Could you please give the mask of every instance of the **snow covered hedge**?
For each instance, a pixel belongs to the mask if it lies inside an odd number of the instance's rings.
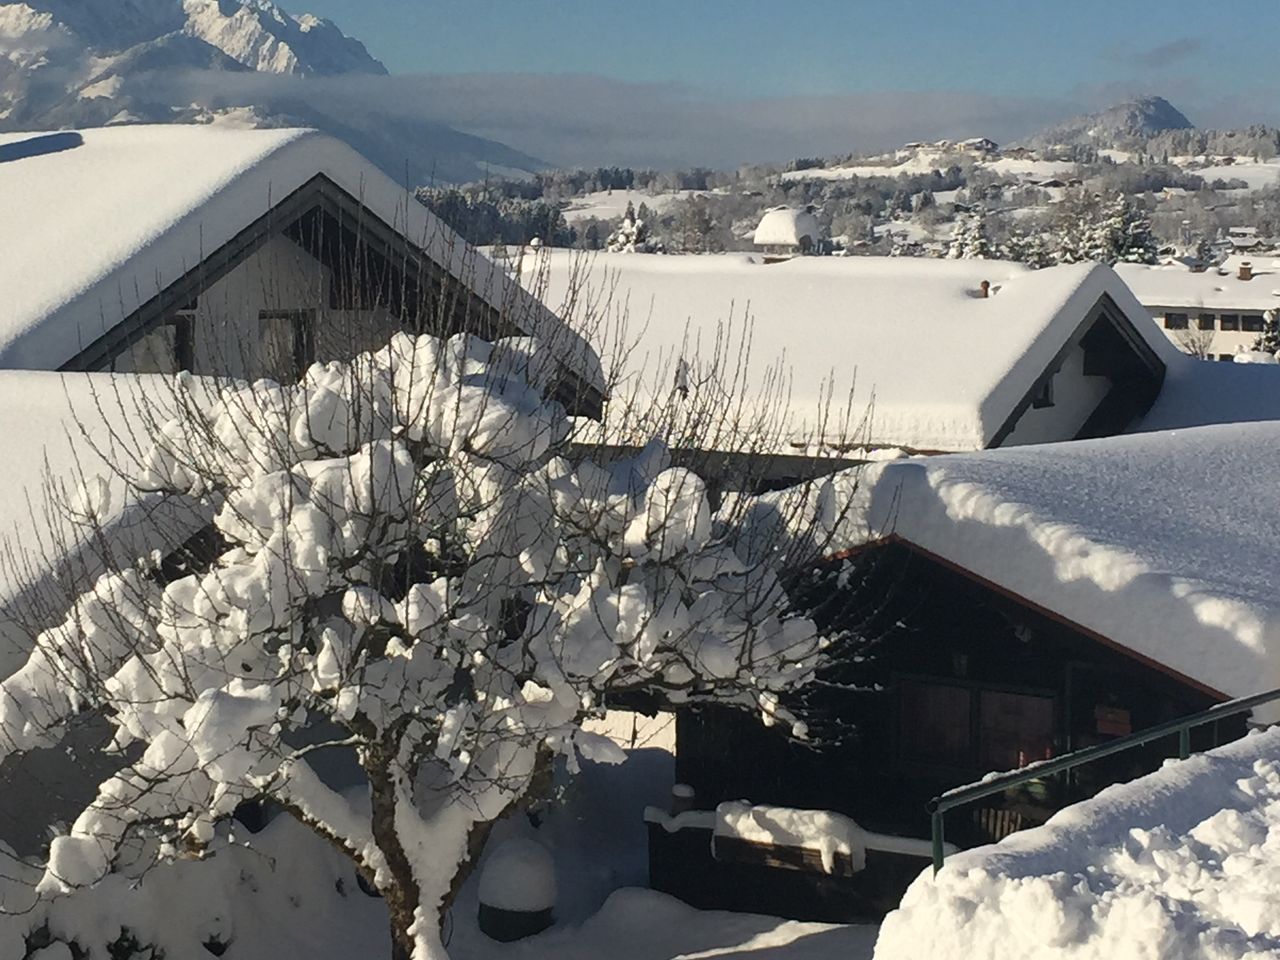
[[[540,785],[551,758],[618,760],[618,748],[581,728],[619,692],[644,691],[672,704],[704,699],[733,704],[804,733],[780,697],[812,678],[823,645],[812,622],[790,610],[768,549],[740,557],[724,523],[714,521],[704,482],[655,442],[634,458],[601,464],[570,452],[571,423],[552,395],[557,366],[534,340],[400,335],[384,348],[343,363],[314,364],[298,385],[177,382],[152,445],[128,470],[137,490],[197,500],[216,515],[212,555],[193,551],[180,569],[156,556],[104,575],[75,600],[65,622],[41,634],[26,666],[0,686],[0,757],[58,743],[69,720],[90,711],[108,718],[121,765],[65,834],[54,839],[38,892],[53,897],[165,858],[207,856],[226,841],[217,826],[245,801],[269,796],[349,855],[387,902],[397,950],[418,960],[444,956],[438,921],[492,822]],[[318,777],[306,757],[319,750],[353,750],[369,782],[368,803],[353,804]]]

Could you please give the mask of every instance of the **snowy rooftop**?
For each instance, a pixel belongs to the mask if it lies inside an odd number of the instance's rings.
[[[869,442],[921,450],[969,450],[984,448],[1103,294],[1111,296],[1162,358],[1179,355],[1110,269],[1087,264],[1035,271],[1002,261],[813,257],[767,265],[753,255],[676,256],[600,254],[582,258],[566,252],[545,253],[546,277],[526,271],[526,283],[545,282],[544,302],[563,316],[598,313],[628,314],[628,339],[639,346],[612,367],[623,382],[614,391],[662,398],[672,390],[672,369],[682,359],[695,369],[713,353],[717,337],[729,324],[739,338],[750,324],[751,352],[743,393],[760,399],[775,366],[789,379],[789,403],[776,404],[787,414],[792,443],[815,440],[823,410],[843,411],[849,398],[855,423],[872,407]],[[991,282],[991,297],[979,296],[983,280]]]
[[[1280,261],[1270,256],[1252,258],[1235,256],[1219,267],[1196,273],[1181,264],[1160,265],[1118,264],[1116,270],[1140,302],[1146,306],[1213,310],[1243,310],[1264,311],[1280,307]],[[1239,264],[1245,261],[1251,263],[1253,278],[1247,281],[1239,279]]]
[[[1166,359],[1166,378],[1155,404],[1134,430],[1144,432],[1219,424],[1280,420],[1280,366],[1251,363],[1231,363],[1204,361],[1184,355]]]
[[[223,127],[170,125],[117,127],[76,132],[0,134],[0,197],[4,197],[4,216],[0,218],[0,290],[4,290],[5,310],[0,319],[0,367],[54,370],[237,235],[276,204],[321,173],[495,304],[501,304],[509,287],[504,273],[483,257],[470,252],[406,190],[339,141],[310,130],[249,130]],[[594,355],[575,339],[565,358],[588,381],[599,381]],[[563,343],[564,331],[556,319],[539,310],[539,331]]]
[[[129,469],[138,450],[144,449],[151,421],[139,409],[161,409],[168,392],[157,377],[118,377],[106,374],[0,371],[0,442],[5,452],[4,482],[0,492],[0,678],[9,674],[21,652],[25,633],[12,621],[19,613],[30,616],[45,601],[66,607],[64,595],[46,595],[50,575],[60,570],[93,533],[91,525],[79,526],[70,521],[70,511],[91,505],[109,532],[108,549],[120,548],[129,556],[140,556],[169,538],[157,535],[157,523],[172,523],[176,512],[129,509],[126,485],[107,464]],[[90,505],[79,496],[83,480],[96,488]],[[189,518],[183,518],[180,529],[189,529]],[[144,391],[149,399],[146,404],[139,403]]]
[[[821,228],[817,219],[812,213],[804,210],[781,207],[767,211],[756,228],[753,241],[757,246],[772,246],[799,247],[815,243],[821,237]]]
[[[1110,960],[1114,958],[1177,957],[1235,960],[1280,956],[1280,914],[1274,902],[1279,875],[1275,858],[1280,832],[1280,731],[1271,730],[1165,767],[1154,774],[1105,790],[1093,799],[1062,810],[1045,825],[949,859],[937,878],[925,873],[910,887],[899,909],[886,918],[875,949],[875,960],[967,960],[978,957],[1033,957],[1044,960]]]
[[[1218,692],[1237,697],[1280,687],[1280,600],[1273,583],[1280,550],[1280,422],[1225,425],[902,461],[868,467],[859,493],[848,492],[859,479],[856,471],[837,477],[835,503],[854,502],[841,525],[831,551],[860,546],[870,538],[895,535],[1061,617]]]

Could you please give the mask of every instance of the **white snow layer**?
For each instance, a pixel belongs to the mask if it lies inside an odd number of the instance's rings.
[[[1269,257],[1234,259],[1232,265],[1197,273],[1180,264],[1162,265],[1118,264],[1115,269],[1140,302],[1148,307],[1182,308],[1191,311],[1202,309],[1221,311],[1263,311],[1280,308],[1280,274]],[[1252,280],[1239,279],[1238,265],[1240,261],[1250,261],[1253,268]]]
[[[834,873],[837,854],[849,858],[853,872],[861,871],[865,865],[866,848],[861,827],[848,817],[825,810],[811,810],[752,804],[740,801],[720,803],[715,810],[714,837],[732,838],[758,844],[783,846],[816,851],[820,854],[824,871],[829,874]]]
[[[1220,693],[1238,697],[1280,687],[1280,600],[1274,588],[1280,521],[1280,422],[1227,425],[892,462],[836,476],[813,508],[837,528],[830,553],[857,548],[873,540],[893,535]],[[832,505],[847,505],[846,514],[835,516]]]
[[[769,413],[793,445],[863,439],[878,444],[933,451],[983,449],[1103,295],[1108,294],[1162,359],[1181,356],[1108,267],[1085,264],[1031,271],[1017,264],[996,261],[810,257],[765,265],[758,255],[665,256],[595,255],[585,259],[565,251],[547,251],[525,266],[524,283],[538,290],[549,308],[567,319],[588,313],[626,323],[621,350],[613,350],[614,397],[661,405],[681,383],[697,390],[703,374],[717,366],[726,381],[737,373],[737,346],[749,339],[749,361],[743,367],[739,392],[744,410]],[[991,283],[992,296],[982,299],[979,289],[983,280]],[[796,453],[790,445],[774,452]]]
[[[821,228],[817,219],[812,212],[784,207],[768,210],[760,221],[754,234],[753,242],[758,246],[778,246],[798,248],[806,244],[814,244],[821,237]]]
[[[549,313],[522,297],[503,271],[471,249],[410,194],[345,144],[312,130],[247,130],[216,126],[117,126],[76,132],[0,134],[0,194],[6,201],[0,224],[0,289],[5,291],[5,311],[0,320],[0,367],[54,370],[188,272],[316,175],[324,175],[497,308],[506,304],[516,318],[560,353],[562,362],[589,383],[601,387],[598,359],[586,344]]]
[[[8,677],[31,650],[31,622],[19,623],[47,606],[49,615],[63,616],[67,603],[66,586],[51,587],[51,580],[58,572],[86,562],[83,574],[91,577],[101,566],[84,550],[99,525],[105,533],[94,546],[94,555],[100,558],[105,550],[138,557],[161,543],[179,543],[208,519],[171,502],[163,509],[129,499],[128,485],[112,466],[127,471],[148,441],[148,406],[154,416],[165,411],[169,390],[160,377],[119,377],[109,374],[0,371],[0,440],[6,453],[0,496],[0,678]],[[84,487],[90,497],[78,493]]]
[[[479,882],[479,899],[481,903],[500,910],[519,912],[538,912],[555,907],[557,896],[557,885],[553,857],[545,846],[533,839],[517,838],[500,843],[486,858]]]
[[[1005,841],[952,856],[936,878],[927,870],[910,887],[899,909],[887,917],[875,949],[875,960],[1156,960],[1260,960],[1280,956],[1280,733],[1272,729],[1186,761],[1169,761],[1161,771],[1127,784],[1110,787],[1092,800],[1064,809],[1042,827],[1014,834]]]

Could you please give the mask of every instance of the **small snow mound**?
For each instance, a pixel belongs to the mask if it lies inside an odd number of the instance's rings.
[[[821,228],[817,219],[811,212],[784,207],[780,207],[768,211],[761,220],[755,232],[753,242],[759,246],[780,246],[800,248],[809,246],[817,242],[821,235]]]
[[[553,908],[557,897],[557,886],[552,855],[542,844],[530,839],[513,839],[503,843],[489,855],[484,864],[480,880],[479,899],[481,903],[494,909],[531,913]]]
[[[860,872],[865,866],[866,843],[864,833],[860,826],[848,817],[832,812],[750,804],[745,802],[725,802],[716,807],[715,838],[732,838],[759,844],[778,845],[817,851],[821,857],[824,871],[830,875],[836,871],[836,855],[843,855],[849,859],[853,872]]]
[[[1253,351],[1242,351],[1236,354],[1233,359],[1235,363],[1254,364],[1262,364],[1277,365],[1280,361],[1273,354],[1263,351],[1251,350]]]

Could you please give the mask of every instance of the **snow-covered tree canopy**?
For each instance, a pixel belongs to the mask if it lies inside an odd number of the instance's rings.
[[[26,666],[0,686],[0,758],[59,742],[68,720],[89,712],[107,717],[122,764],[65,834],[54,839],[40,891],[54,896],[156,856],[203,855],[220,841],[215,825],[247,800],[269,796],[346,851],[386,898],[399,948],[418,959],[443,955],[437,921],[481,828],[526,794],[549,758],[617,760],[617,747],[580,726],[623,692],[644,691],[672,704],[703,700],[733,704],[804,733],[780,697],[812,679],[824,645],[811,621],[791,611],[771,560],[746,560],[733,548],[732,528],[714,517],[704,481],[654,443],[628,461],[570,458],[571,421],[550,394],[556,363],[538,341],[398,335],[385,348],[344,363],[315,364],[298,385],[209,383],[178,377],[170,417],[128,471],[136,491],[197,500],[214,514],[215,547],[178,576],[157,557],[106,573],[76,600],[64,622],[39,635]],[[322,748],[354,750],[369,782],[369,803],[354,804],[320,780],[306,758]]]

